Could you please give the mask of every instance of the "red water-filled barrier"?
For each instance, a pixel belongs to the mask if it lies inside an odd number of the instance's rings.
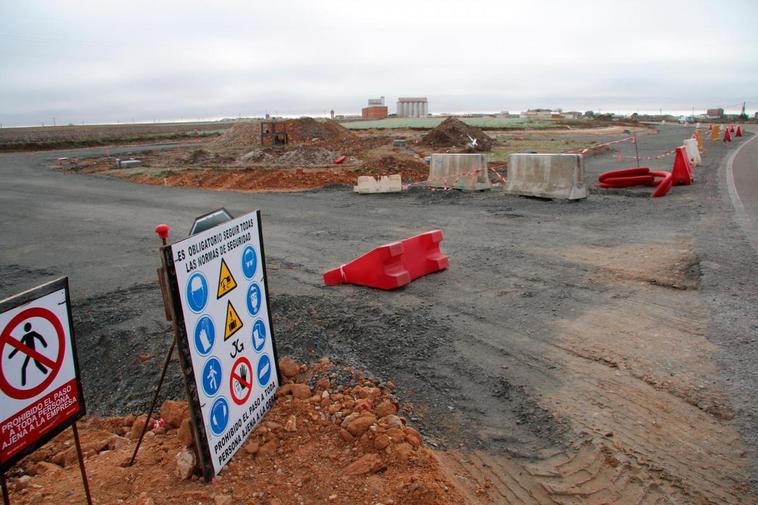
[[[388,290],[395,289],[427,274],[446,269],[449,263],[448,257],[441,253],[439,246],[443,238],[443,230],[434,230],[400,241],[380,246],[349,263],[323,273],[323,277],[325,285],[353,284]]]
[[[672,170],[672,181],[673,185],[689,185],[694,181],[694,177],[691,163],[686,152],[686,148],[682,146],[677,148],[674,163]]]
[[[671,172],[659,171],[651,171],[650,174],[655,177],[661,177],[663,178],[658,184],[655,190],[652,195],[653,198],[662,197],[666,195],[670,190],[673,185],[673,175]]]
[[[673,181],[672,174],[668,172],[652,171],[647,167],[640,167],[617,170],[604,173],[599,176],[599,186],[602,188],[621,188],[641,185],[656,186],[656,190],[653,194],[653,197],[658,197],[666,195],[671,187]],[[663,178],[657,182],[656,178]]]

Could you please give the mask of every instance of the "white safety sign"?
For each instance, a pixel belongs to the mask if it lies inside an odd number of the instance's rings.
[[[188,348],[198,398],[190,398],[190,404],[200,409],[204,432],[215,475],[229,461],[272,405],[279,384],[276,361],[275,344],[272,337],[260,224],[260,212],[257,211],[224,223],[172,245],[171,251],[181,311],[177,323],[183,325],[186,345],[180,347]]]
[[[24,455],[33,451],[85,414],[85,409],[78,373],[78,367],[69,310],[68,284],[67,277],[44,285],[0,302],[0,471],[4,471]]]

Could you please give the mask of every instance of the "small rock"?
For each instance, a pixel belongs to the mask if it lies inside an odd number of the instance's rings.
[[[166,400],[160,408],[160,415],[165,422],[165,425],[170,428],[179,428],[182,422],[188,415],[189,411],[187,401]]]
[[[130,439],[134,440],[138,439],[145,424],[147,417],[146,415],[139,415],[134,421],[131,427],[129,435]]]
[[[196,462],[194,452],[185,446],[176,456],[176,466],[177,464],[176,473],[177,477],[181,480],[189,479],[193,474]]]
[[[290,415],[284,427],[285,431],[289,432],[293,432],[297,431],[297,420],[295,415]]]
[[[231,495],[223,494],[218,494],[213,497],[215,505],[232,505],[233,501],[233,499]]]
[[[340,428],[339,433],[341,437],[345,442],[350,443],[354,441],[354,439],[353,435],[344,428]]]
[[[413,447],[408,443],[399,443],[395,448],[395,452],[400,460],[407,461],[413,453]]]
[[[299,365],[289,356],[285,356],[279,360],[279,370],[285,377],[290,378],[295,376],[299,373],[300,369]]]
[[[31,476],[27,475],[22,475],[22,476],[18,478],[15,482],[15,487],[17,490],[21,490],[25,489],[29,487],[31,483]]]
[[[129,444],[129,440],[127,438],[119,436],[115,434],[109,438],[108,445],[109,450],[117,450]]]
[[[259,442],[254,440],[249,440],[244,447],[245,452],[249,454],[254,455],[259,451],[260,447],[260,446]]]
[[[405,431],[405,439],[412,445],[416,447],[420,446],[422,442],[422,438],[420,434],[414,429],[406,426]]]
[[[177,431],[177,435],[182,444],[187,447],[192,447],[194,444],[194,437],[192,429],[191,419],[188,417],[182,421]]]
[[[353,476],[364,475],[377,472],[384,467],[381,457],[375,453],[370,453],[363,456],[346,467],[343,471],[344,475]]]
[[[394,403],[389,400],[384,400],[375,407],[374,411],[377,417],[382,418],[386,416],[393,415],[397,413],[397,408]]]
[[[311,392],[310,387],[306,384],[293,383],[291,384],[287,384],[279,388],[277,392],[277,396],[284,396],[290,394],[296,398],[301,399],[306,399],[311,396]]]
[[[357,437],[361,435],[367,431],[371,425],[376,424],[376,417],[370,414],[366,414],[354,419],[350,422],[345,427],[350,434]]]
[[[391,438],[385,434],[381,434],[376,437],[373,442],[374,448],[378,450],[382,450],[389,446],[391,442]]]
[[[379,419],[379,424],[383,426],[390,427],[398,427],[403,428],[404,424],[402,420],[399,416],[395,415],[388,415]]]

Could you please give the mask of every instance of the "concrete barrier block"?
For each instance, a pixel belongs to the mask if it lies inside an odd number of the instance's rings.
[[[469,191],[490,189],[492,187],[487,170],[487,159],[485,155],[479,154],[455,153],[457,154],[432,154],[430,161],[430,171],[427,183],[430,187],[452,188]]]
[[[582,199],[587,197],[587,189],[584,179],[582,154],[542,154],[518,153],[510,155],[506,180],[504,188],[505,192],[518,195],[565,199]]]
[[[690,138],[692,139],[685,139],[684,144],[689,158],[693,166],[698,166],[702,164],[702,159],[699,151],[698,144],[696,139]]]
[[[381,176],[378,180],[371,176],[359,176],[354,191],[361,194],[383,193],[400,192],[402,191],[402,183],[400,173],[387,176]]]
[[[117,164],[118,168],[131,168],[138,167],[142,166],[142,161],[137,159],[129,159],[127,160],[117,160]]]

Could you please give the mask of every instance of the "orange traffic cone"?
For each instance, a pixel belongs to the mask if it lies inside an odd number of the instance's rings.
[[[742,131],[740,126],[737,126],[736,133],[735,132],[735,137],[741,137],[743,136]]]
[[[672,174],[672,181],[673,185],[688,185],[692,183],[694,179],[690,162],[684,146],[676,147],[676,154],[671,174]]]
[[[723,142],[731,142],[732,140],[729,127],[727,128],[724,135]]]

